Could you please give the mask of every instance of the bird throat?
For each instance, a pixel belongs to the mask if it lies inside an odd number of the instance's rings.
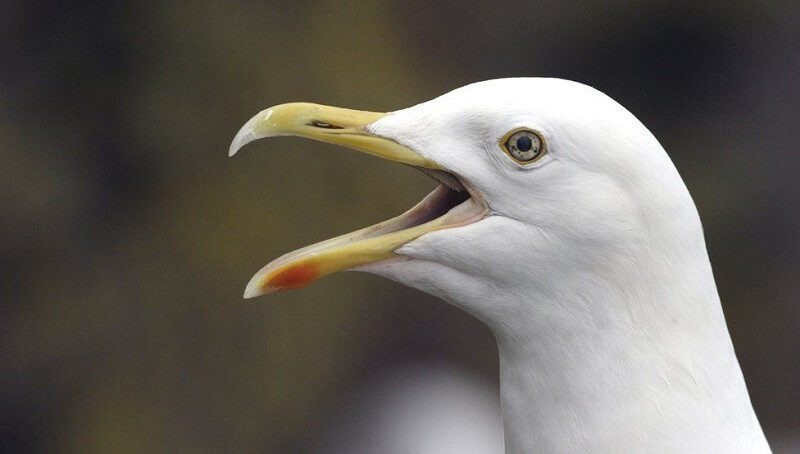
[[[532,310],[529,319],[519,319],[514,326],[525,327],[523,332],[494,327],[500,359],[501,396],[507,452],[697,452],[698,448],[707,452],[765,452],[768,448],[752,407],[724,320],[708,267],[710,288],[682,288],[678,285],[664,292],[654,290],[664,287],[662,281],[638,282],[639,288],[623,292],[613,288],[593,289],[594,298],[584,313]],[[540,308],[566,307],[563,300],[538,300],[527,304]],[[680,298],[691,294],[704,296],[707,300],[686,302]]]

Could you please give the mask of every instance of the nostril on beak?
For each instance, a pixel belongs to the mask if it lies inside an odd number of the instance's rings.
[[[324,129],[344,129],[343,127],[335,125],[329,123],[316,120],[314,120],[307,124],[311,126]]]

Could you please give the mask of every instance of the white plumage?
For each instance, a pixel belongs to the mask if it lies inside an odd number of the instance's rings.
[[[491,328],[498,341],[503,418],[507,452],[768,452],[769,448],[753,410],[724,319],[695,206],[683,182],[660,143],[632,114],[601,92],[581,84],[556,79],[523,78],[495,80],[468,85],[423,104],[389,114],[366,126],[367,133],[397,142],[449,172],[483,198],[490,212],[476,222],[429,232],[398,247],[396,257],[360,265],[358,269],[378,274],[442,298],[476,316]],[[498,139],[518,127],[539,132],[546,144],[546,153],[531,165],[518,164],[498,149]]]

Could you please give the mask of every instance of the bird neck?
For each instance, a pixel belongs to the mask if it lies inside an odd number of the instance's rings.
[[[680,266],[667,276],[655,262],[663,261],[667,251],[650,251],[631,266],[616,266],[614,275],[594,274],[588,279],[572,278],[561,281],[572,287],[547,294],[532,292],[536,298],[521,305],[533,308],[494,328],[498,343],[503,414],[507,452],[611,451],[762,452],[770,451],[751,405],[725,322],[703,243],[697,257],[672,257]],[[557,295],[570,295],[569,302]]]

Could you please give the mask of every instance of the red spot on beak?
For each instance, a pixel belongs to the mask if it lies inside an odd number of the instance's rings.
[[[304,287],[316,279],[319,273],[316,266],[309,264],[298,264],[281,271],[276,275],[268,280],[267,286],[280,289],[296,289]]]

